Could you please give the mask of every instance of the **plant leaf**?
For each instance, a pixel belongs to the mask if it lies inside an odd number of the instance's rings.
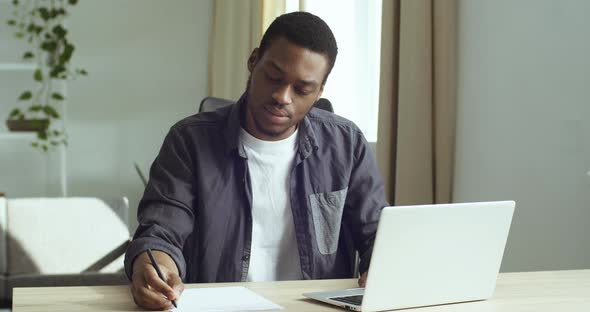
[[[39,82],[43,80],[43,75],[41,69],[36,69],[34,73],[34,80]]]
[[[43,108],[43,106],[39,105],[33,105],[31,106],[30,106],[28,110],[31,112],[38,112],[42,110]]]
[[[68,0],[68,3],[71,5],[76,5],[78,1],[79,0]]]
[[[38,133],[37,131],[37,136],[39,140],[47,140],[47,132],[45,131],[39,131]]]
[[[24,33],[20,32],[16,32],[18,33],[15,33],[15,37],[20,39],[24,38]]]
[[[60,25],[55,25],[57,26],[53,27],[52,32],[59,38],[63,38],[66,36],[67,32],[67,30],[63,27]]]
[[[70,59],[72,55],[75,48],[72,44],[68,43],[67,43],[61,56],[60,57],[60,63],[64,64],[68,62]]]
[[[7,24],[10,26],[14,26],[16,25],[16,21],[12,19],[11,19],[7,21]]]
[[[43,112],[47,115],[53,118],[60,118],[60,117],[56,110],[51,106],[47,105],[43,107]]]
[[[58,78],[59,74],[66,71],[66,68],[60,64],[52,69],[50,73],[50,77],[54,78]]]
[[[41,17],[44,21],[48,21],[50,18],[49,10],[48,9],[44,7],[40,7],[39,9],[38,7],[38,12],[39,12]]]
[[[28,51],[24,53],[22,58],[25,60],[28,60],[34,58],[34,54],[30,51]]]
[[[9,119],[17,119],[22,116],[23,117],[24,117],[23,113],[17,108],[16,108],[12,110],[9,115]]]
[[[41,49],[49,52],[53,52],[57,47],[57,43],[54,41],[50,39],[48,39],[41,44]]]
[[[65,99],[65,97],[61,94],[57,92],[53,92],[55,93],[52,93],[52,97],[54,100],[58,100],[61,101]]]
[[[26,91],[24,92],[19,96],[18,100],[21,101],[28,100],[32,98],[32,92],[30,91]]]
[[[49,13],[50,13],[50,18],[54,19],[55,18],[60,14],[59,10],[55,8],[52,8]]]

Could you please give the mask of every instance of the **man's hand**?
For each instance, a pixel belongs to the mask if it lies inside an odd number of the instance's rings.
[[[365,287],[367,278],[368,272],[366,272],[362,274],[358,281],[360,287],[364,288]]]
[[[146,252],[139,255],[134,261],[131,287],[131,291],[135,303],[141,307],[154,310],[169,310],[174,308],[170,300],[178,300],[185,287],[179,277],[179,273],[175,263],[169,255],[163,252],[154,250],[152,252],[156,260],[162,274],[166,280],[166,282],[160,279]]]

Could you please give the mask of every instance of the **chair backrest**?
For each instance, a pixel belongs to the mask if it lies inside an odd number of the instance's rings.
[[[129,215],[130,211],[129,210],[129,202],[127,197],[120,197],[116,198],[112,198],[100,199],[111,208],[120,219],[123,223],[129,226],[129,220],[130,216]]]
[[[236,102],[230,100],[214,97],[206,97],[201,101],[198,112],[207,112],[214,111],[218,109],[235,103]]]
[[[198,112],[205,112],[214,111],[218,109],[236,103],[233,101],[221,98],[213,97],[205,97],[201,102],[199,106]],[[334,113],[333,107],[331,103],[328,99],[324,98],[320,98],[314,105],[314,107],[328,111]]]
[[[331,103],[328,99],[324,98],[320,98],[314,105],[314,107],[328,111],[332,113],[334,113],[334,111],[333,107]]]

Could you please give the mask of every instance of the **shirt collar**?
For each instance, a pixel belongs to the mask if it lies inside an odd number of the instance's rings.
[[[247,158],[244,148],[240,142],[239,137],[241,123],[246,107],[246,93],[244,93],[235,104],[231,106],[224,128],[224,137],[227,143],[226,146],[226,152],[231,153],[237,151],[238,155],[243,158]],[[311,124],[310,118],[306,115],[299,125],[298,147],[298,151],[302,159],[304,159],[310,156],[314,149],[318,148],[316,135]]]

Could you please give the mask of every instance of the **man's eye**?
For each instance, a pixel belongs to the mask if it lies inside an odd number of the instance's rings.
[[[295,88],[295,92],[300,95],[302,96],[306,96],[312,93],[313,92],[309,92],[299,88]]]
[[[274,82],[279,82],[281,79],[277,77],[270,76],[269,74],[266,74],[267,79]]]

